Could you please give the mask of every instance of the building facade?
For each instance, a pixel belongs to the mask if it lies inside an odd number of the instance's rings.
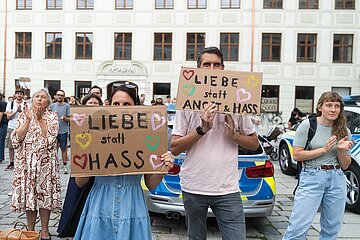
[[[7,97],[12,95],[17,88],[24,88],[29,94],[46,86],[52,94],[58,89],[64,89],[67,96],[84,96],[92,85],[98,85],[106,91],[106,87],[110,82],[126,80],[133,81],[139,85],[139,93],[145,93],[147,102],[158,96],[176,96],[178,79],[181,66],[196,67],[197,53],[205,46],[219,46],[224,53],[226,70],[233,70],[263,72],[262,111],[273,112],[283,111],[285,121],[293,108],[297,107],[304,112],[313,112],[317,100],[322,92],[332,90],[338,91],[341,95],[360,94],[360,49],[359,45],[360,21],[360,0],[191,0],[40,0],[3,0],[0,4],[0,70],[1,80],[0,87]]]

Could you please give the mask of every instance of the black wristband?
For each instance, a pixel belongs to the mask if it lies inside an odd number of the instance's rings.
[[[200,126],[199,125],[196,129],[197,134],[201,135],[202,136],[206,134],[206,132],[204,132],[202,127]]]

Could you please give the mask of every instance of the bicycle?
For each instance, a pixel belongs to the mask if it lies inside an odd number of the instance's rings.
[[[262,123],[266,121],[269,123],[271,123],[273,125],[278,125],[284,122],[281,116],[283,112],[281,111],[280,111],[276,113],[261,113],[260,115],[260,119]]]

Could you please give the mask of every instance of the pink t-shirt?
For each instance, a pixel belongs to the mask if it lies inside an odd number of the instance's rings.
[[[224,114],[216,114],[212,129],[197,141],[186,153],[186,157],[181,167],[180,178],[181,190],[194,194],[209,195],[223,195],[233,193],[239,191],[238,154],[238,145],[225,134]],[[201,123],[200,112],[186,111],[182,110],[176,112],[174,127],[172,133],[173,135],[184,136],[194,131]],[[239,131],[242,135],[249,135],[255,132],[255,128],[249,117],[244,117],[237,115],[232,115],[235,125],[235,129]]]

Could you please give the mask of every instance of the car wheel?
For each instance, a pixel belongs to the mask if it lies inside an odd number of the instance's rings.
[[[345,172],[346,179],[347,191],[346,208],[350,211],[354,212],[355,213],[360,213],[360,198],[359,193],[360,173],[360,167],[354,162],[352,162],[349,167]]]
[[[290,152],[286,144],[282,144],[280,147],[279,154],[279,164],[282,172],[287,175],[295,175],[297,172],[297,170],[292,167]]]

